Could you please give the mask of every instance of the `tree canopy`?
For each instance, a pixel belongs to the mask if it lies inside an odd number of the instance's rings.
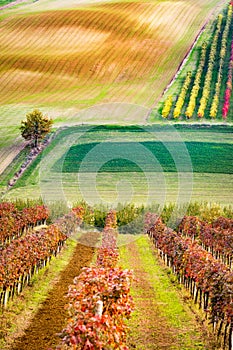
[[[51,130],[52,124],[53,124],[53,120],[45,116],[43,116],[42,112],[36,109],[26,115],[26,121],[21,121],[21,124],[20,129],[22,137],[27,140],[31,140],[34,147],[37,148],[39,143]]]

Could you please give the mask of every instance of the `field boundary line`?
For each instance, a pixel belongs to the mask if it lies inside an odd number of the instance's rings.
[[[17,0],[15,1],[5,5],[1,6],[0,9],[1,10],[12,7],[18,4],[25,2],[27,2],[27,0]],[[35,0],[37,1],[39,0]]]

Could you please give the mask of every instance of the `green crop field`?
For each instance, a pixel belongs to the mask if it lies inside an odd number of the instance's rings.
[[[36,2],[28,1],[1,12],[0,43],[2,49],[0,55],[1,66],[0,117],[0,173],[6,168],[0,179],[3,191],[8,181],[19,168],[28,150],[18,153],[24,144],[19,132],[19,125],[25,114],[36,107],[53,119],[55,127],[87,123],[91,125],[106,124],[144,124],[152,108],[173,76],[182,60],[206,21],[215,19],[218,13],[226,7],[226,3],[212,0],[204,1],[152,1],[148,2],[136,1],[107,2],[93,1],[89,2],[41,0]],[[153,128],[142,132],[136,127],[123,128],[85,126],[71,127],[58,134],[57,138],[26,172],[9,193],[7,197],[38,196],[44,191],[53,199],[66,197],[71,201],[83,197],[85,190],[90,200],[124,201],[145,202],[149,191],[147,183],[157,183],[149,200],[176,200],[181,185],[188,189],[183,199],[189,200],[190,188],[193,187],[192,198],[203,200],[215,199],[224,203],[230,203],[231,175],[232,129],[216,124],[216,128],[204,129],[189,124],[188,129],[177,124],[172,138],[166,138],[166,128],[157,124],[156,132]],[[211,24],[205,35],[206,39],[211,38]],[[228,177],[229,189],[223,177]],[[89,178],[91,173],[96,178]]]
[[[0,6],[3,6],[10,3],[14,1],[15,0],[0,0]]]
[[[138,203],[179,201],[184,202],[192,200],[209,201],[214,201],[224,204],[230,204],[233,187],[232,149],[233,147],[232,126],[221,126],[179,125],[173,126],[157,125],[148,127],[129,127],[105,126],[89,127],[85,126],[73,127],[62,130],[43,153],[27,170],[8,194],[6,198],[23,197],[31,197],[35,198],[41,196],[46,200],[64,200],[71,202],[84,199],[93,204],[102,203],[113,204],[129,202]],[[12,172],[11,166],[0,178],[3,189]],[[20,158],[11,165],[17,169],[17,161],[20,162]]]
[[[62,172],[69,173],[88,172],[92,172],[97,169],[101,172],[155,172],[160,171],[160,166],[164,172],[175,172],[177,171],[175,162],[167,147],[177,149],[181,148],[179,142],[171,142],[164,144],[161,142],[142,142],[142,151],[147,150],[158,160],[159,166],[157,169],[147,156],[147,151],[144,155],[139,153],[137,156],[140,161],[142,168],[137,164],[129,160],[122,158],[118,158],[107,161],[99,170],[97,167],[100,163],[100,159],[93,157],[83,166],[81,166],[85,158],[94,148],[99,146],[101,143],[92,143],[81,145],[76,145],[71,147],[64,157],[57,162],[54,167],[54,171],[58,171],[62,166]],[[224,168],[224,173],[229,174],[233,173],[233,165],[231,155],[233,151],[233,145],[224,143],[218,144],[205,142],[186,142],[185,145],[192,161],[192,166],[193,172],[204,173],[202,172],[213,173],[222,173]],[[131,154],[137,146],[137,143],[133,142],[108,142],[104,145],[113,155],[116,148],[123,148],[125,154]],[[183,167],[183,171],[185,171],[186,164],[184,162]],[[125,155],[122,152],[122,157]]]

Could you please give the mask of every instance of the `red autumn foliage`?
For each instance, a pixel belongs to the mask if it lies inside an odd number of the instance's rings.
[[[179,232],[184,235],[192,238],[198,240],[205,249],[210,251],[215,257],[219,257],[224,263],[231,264],[232,262],[233,240],[233,220],[231,219],[220,217],[211,224],[203,221],[196,217],[185,216],[182,220],[178,228]]]
[[[67,308],[70,315],[67,326],[63,331],[63,341],[74,350],[82,350],[86,349],[93,350],[108,348],[123,350],[128,350],[126,343],[127,327],[125,324],[125,319],[129,318],[131,313],[133,304],[130,294],[130,285],[132,278],[132,271],[124,270],[120,267],[116,267],[118,259],[118,253],[116,243],[116,211],[110,211],[106,218],[105,227],[103,231],[102,246],[98,251],[97,262],[95,266],[88,268],[83,268],[81,274],[75,278],[73,284],[69,288],[68,296],[69,302]]]
[[[85,209],[81,206],[80,206],[73,208],[72,211],[75,215],[76,217],[78,227],[79,225],[80,227],[83,221],[83,218],[85,213]]]
[[[196,218],[186,219],[181,224],[182,230],[185,226],[186,231],[190,237],[186,237],[182,236],[183,233],[174,231],[168,228],[163,224],[161,218],[148,232],[149,236],[151,237],[155,245],[163,255],[166,255],[168,261],[174,272],[179,275],[180,281],[184,282],[188,281],[195,285],[197,290],[201,291],[205,297],[204,309],[208,314],[212,323],[221,320],[227,324],[232,324],[233,320],[233,305],[232,301],[233,291],[233,273],[231,269],[224,264],[219,259],[215,259],[211,253],[206,251],[203,247],[199,245],[198,240],[194,240],[190,238],[196,238],[196,232],[199,236],[200,225],[203,223]],[[223,221],[222,217],[213,224],[215,228],[220,226]],[[226,225],[230,225],[228,221]]]
[[[230,102],[232,91],[232,87],[233,69],[233,39],[232,37],[231,49],[231,53],[228,70],[228,76],[225,93],[224,98],[224,104],[222,110],[222,115],[225,120],[227,118],[230,106]]]
[[[62,233],[56,225],[50,225],[48,228],[35,233],[29,234],[22,238],[13,240],[6,248],[0,250],[0,291],[14,286],[21,279],[28,274],[33,273],[35,269],[40,267],[43,262],[54,254],[56,254],[57,249],[60,244],[65,241],[67,237]]]
[[[29,208],[25,208],[21,211],[17,209],[13,203],[4,202],[0,204],[0,246],[10,242],[12,239],[20,237],[27,229],[43,223],[48,219],[49,215],[48,209],[43,205],[36,205]]]

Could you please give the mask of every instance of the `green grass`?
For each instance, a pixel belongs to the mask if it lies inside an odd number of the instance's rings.
[[[10,3],[16,0],[0,0],[0,6],[2,6]]]
[[[136,243],[139,251],[142,264],[147,273],[148,273],[152,283],[155,293],[160,300],[163,301],[163,306],[161,310],[169,321],[171,326],[179,328],[183,324],[189,321],[189,320],[184,310],[183,306],[180,302],[177,292],[165,272],[157,262],[156,264],[155,258],[151,252],[151,248],[148,243],[148,239],[145,235],[136,241]],[[155,280],[154,276],[158,277]]]
[[[147,237],[141,235],[136,238],[134,236],[134,243],[138,252],[140,261],[137,265],[140,264],[140,269],[144,271],[142,276],[145,281],[145,286],[148,282],[151,287],[151,292],[149,292],[154,294],[153,303],[150,310],[145,311],[136,309],[136,311],[129,322],[129,326],[134,337],[137,339],[140,331],[140,312],[148,312],[153,314],[153,308],[156,308],[156,311],[163,316],[165,321],[164,328],[174,329],[179,345],[177,348],[177,344],[169,344],[169,348],[182,350],[207,349],[202,335],[199,333],[197,323],[195,327],[195,316],[184,302],[183,299],[184,295],[180,291],[180,286],[175,282],[175,278],[169,274],[170,270],[162,266],[157,257],[152,253],[152,249]],[[129,269],[135,268],[137,271],[137,266],[132,266],[132,260],[134,257],[127,245],[132,239],[129,234],[123,237],[119,237],[118,243],[120,247],[120,265]],[[140,281],[132,285],[131,292],[137,306],[138,303],[138,299],[144,296],[145,292],[143,288],[140,288]],[[138,349],[144,349],[144,345],[142,341],[143,335],[141,337],[141,344],[137,344]],[[148,317],[154,317],[152,316],[148,314]],[[137,274],[135,277],[138,278]]]
[[[68,203],[74,203],[80,200],[84,199],[91,205],[103,203],[109,206],[116,206],[120,202],[124,205],[125,203],[146,204],[153,202],[159,203],[160,205],[171,202],[180,204],[192,201],[216,203],[223,205],[227,205],[232,204],[233,180],[233,176],[224,174],[182,174],[178,174],[185,179],[185,176],[190,175],[187,180],[185,187],[181,188],[179,184],[179,180],[176,173],[165,173],[154,179],[153,193],[148,189],[147,174],[137,173],[102,173],[97,175],[96,182],[96,186],[89,186],[89,177],[84,177],[83,181],[86,180],[86,185],[82,184],[81,189],[76,174],[63,174],[62,186],[57,186],[57,178],[48,175],[48,180],[35,185],[27,184],[23,187],[16,187],[9,191],[2,199],[14,200],[16,198],[26,199],[27,198],[37,199],[41,195],[46,204],[55,201],[64,201]],[[187,184],[190,179],[194,183]],[[148,174],[149,179],[151,174]]]
[[[95,172],[96,170],[100,172],[157,172],[161,171],[168,172],[177,172],[176,164],[169,151],[171,149],[181,150],[180,156],[182,157],[182,152],[181,143],[177,142],[170,142],[165,144],[161,142],[141,142],[142,147],[137,147],[139,143],[131,142],[108,142],[104,145],[108,150],[108,155],[112,154],[113,158],[117,149],[123,150],[120,153],[122,158],[115,158],[108,161],[106,156],[106,162],[100,167],[101,161],[105,154],[99,154],[99,156],[94,152],[92,157],[88,157],[88,161],[84,161],[90,152],[96,148],[102,150],[101,143],[91,143],[72,146],[66,154],[53,166],[53,171],[59,172],[61,168],[63,173]],[[224,143],[192,142],[184,142],[191,159],[193,172],[202,173],[218,173],[233,174],[233,169],[232,155],[233,151],[233,145]],[[131,161],[126,159],[127,155],[132,155],[137,148],[138,150],[136,158],[132,157],[135,161]],[[186,164],[184,159],[183,168],[183,172],[190,171],[190,163]],[[159,164],[155,164],[149,156],[156,158]],[[82,165],[83,160],[86,164]]]
[[[174,126],[159,125],[147,127],[131,126],[101,126],[97,127],[85,126],[74,127],[63,129],[45,150],[42,155],[37,158],[18,181],[13,189],[4,198],[23,197],[30,197],[37,198],[42,196],[44,199],[74,201],[84,199],[95,205],[103,201],[109,203],[121,202],[145,203],[153,201],[161,203],[178,201],[187,202],[191,200],[218,202],[222,204],[230,204],[233,189],[232,163],[230,158],[233,143],[231,126],[178,125]],[[4,188],[4,181],[9,180],[7,174],[3,173],[1,185]],[[91,152],[87,153],[93,146],[93,158]],[[87,162],[82,164],[80,162],[83,158]],[[107,143],[111,144],[112,148],[106,147]],[[123,160],[119,160],[119,151]],[[179,149],[174,147],[179,145]],[[78,167],[82,165],[82,170]]]
[[[14,175],[20,168],[26,157],[29,153],[30,152],[30,148],[28,147],[26,147],[18,154],[12,162],[0,176],[0,186],[2,186],[6,185],[8,180],[12,178]]]

